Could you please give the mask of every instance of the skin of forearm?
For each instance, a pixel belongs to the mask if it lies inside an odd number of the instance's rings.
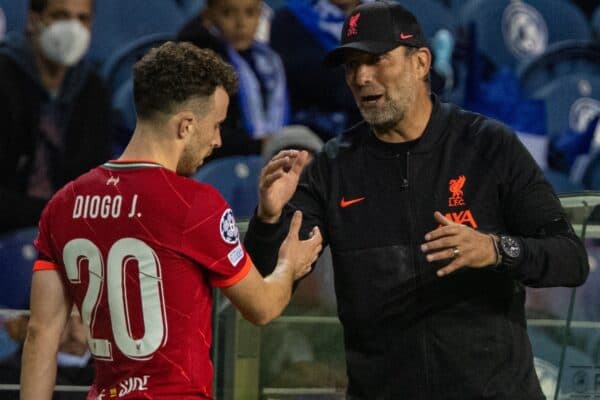
[[[57,368],[56,357],[58,341],[54,344],[52,339],[47,335],[37,333],[33,330],[29,329],[25,340],[22,358],[21,383],[20,400],[51,400],[56,378],[56,370]]]
[[[280,262],[272,273],[265,278],[265,293],[263,298],[267,301],[264,307],[265,312],[261,313],[260,318],[255,322],[259,325],[263,325],[271,321],[279,316],[285,307],[290,301],[294,279],[291,269],[284,263]]]

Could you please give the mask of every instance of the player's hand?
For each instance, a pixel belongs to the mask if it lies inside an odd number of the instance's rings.
[[[299,211],[295,211],[291,221],[289,231],[279,250],[279,262],[284,261],[291,266],[295,280],[300,278],[310,272],[312,264],[315,263],[322,249],[322,237],[318,227],[314,227],[310,234],[310,238],[306,240],[299,240],[299,233],[302,222],[302,213]]]
[[[429,262],[444,260],[452,260],[449,264],[436,272],[439,277],[444,276],[464,267],[475,268],[482,268],[496,263],[496,253],[492,238],[488,235],[461,224],[456,223],[445,218],[439,211],[434,212],[434,218],[441,226],[425,235],[426,242],[421,245],[421,250],[428,255],[426,257]]]
[[[262,168],[259,183],[259,202],[257,211],[257,215],[263,222],[274,223],[278,221],[281,215],[283,208],[293,195],[296,189],[302,171],[309,161],[309,153],[306,151],[290,150],[283,150],[277,154]]]

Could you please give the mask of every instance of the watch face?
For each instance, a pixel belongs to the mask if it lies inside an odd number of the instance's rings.
[[[513,238],[509,236],[502,236],[500,241],[501,245],[503,251],[508,257],[515,258],[519,257],[521,249],[518,241]]]

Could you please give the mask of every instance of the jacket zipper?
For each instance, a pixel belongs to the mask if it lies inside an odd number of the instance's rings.
[[[408,220],[410,225],[409,254],[409,261],[411,264],[415,274],[415,281],[416,289],[418,288],[420,284],[419,275],[417,270],[418,266],[417,264],[418,256],[415,252],[417,245],[417,234],[415,231],[416,225],[414,211],[412,206],[413,202],[412,194],[410,190],[410,158],[411,154],[409,150],[406,154],[406,167],[405,178],[403,182],[403,188],[407,191],[408,203]],[[422,371],[425,383],[424,386],[428,391],[429,383],[428,369],[427,346],[427,342],[425,339],[427,332],[421,338],[423,341],[422,345],[424,350],[424,367]],[[429,398],[429,392],[422,398]],[[426,325],[424,330],[427,330]]]

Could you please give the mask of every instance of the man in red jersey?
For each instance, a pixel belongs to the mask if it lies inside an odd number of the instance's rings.
[[[65,186],[51,200],[42,214],[36,246],[40,255],[34,266],[31,301],[31,316],[23,353],[21,399],[50,399],[55,381],[56,354],[61,334],[74,303],[80,312],[87,331],[89,349],[95,359],[96,377],[87,399],[208,399],[212,398],[211,330],[212,288],[218,286],[249,321],[258,324],[267,323],[278,315],[289,301],[293,281],[306,274],[321,249],[321,235],[317,228],[310,239],[302,241],[297,238],[302,216],[298,211],[291,224],[288,237],[279,250],[278,266],[271,275],[263,279],[242,245],[231,209],[215,189],[188,178],[221,142],[219,127],[226,115],[230,95],[235,91],[236,81],[232,68],[210,51],[199,49],[190,44],[169,42],[147,53],[134,67],[134,94],[138,119],[136,130],[121,158],[98,167]],[[280,161],[292,168],[300,168],[308,154],[301,152],[288,152]]]

